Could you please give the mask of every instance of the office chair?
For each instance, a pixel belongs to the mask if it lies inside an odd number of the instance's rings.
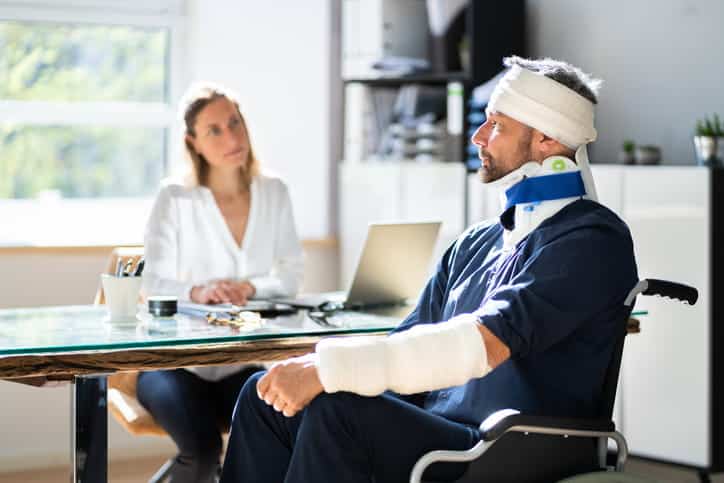
[[[598,413],[594,419],[566,418],[526,415],[512,409],[500,410],[489,416],[480,426],[481,440],[471,449],[464,451],[436,450],[423,455],[414,466],[410,478],[410,483],[421,483],[427,467],[434,463],[446,462],[455,463],[470,463],[466,473],[457,483],[487,482],[544,483],[555,482],[572,476],[604,471],[622,472],[628,453],[627,444],[622,434],[616,430],[612,415],[625,337],[627,333],[639,333],[639,322],[629,317],[637,295],[657,295],[674,299],[694,305],[698,297],[698,292],[695,288],[674,282],[652,279],[647,279],[639,282],[629,293],[624,303],[628,309],[620,328],[606,373]],[[614,440],[617,449],[613,466],[608,463],[608,440]],[[622,481],[618,477],[599,473],[600,478],[594,481]]]

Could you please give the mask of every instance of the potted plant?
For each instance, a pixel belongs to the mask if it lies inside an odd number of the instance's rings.
[[[724,150],[724,126],[722,126],[719,116],[715,113],[710,119],[709,117],[697,121],[694,142],[696,156],[698,164],[711,166],[721,164]]]
[[[659,146],[653,145],[638,145],[635,149],[635,159],[637,164],[646,165],[653,165],[658,164],[661,160],[661,150]]]
[[[620,161],[624,164],[633,164],[635,160],[634,154],[636,145],[633,140],[624,140],[622,146],[622,150],[619,154]]]

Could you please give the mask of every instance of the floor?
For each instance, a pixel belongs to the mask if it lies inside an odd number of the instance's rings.
[[[650,480],[662,483],[695,483],[700,482],[695,472],[691,470],[678,468],[667,465],[653,463],[632,458],[627,464],[626,473],[646,477]],[[112,461],[109,467],[109,483],[145,483],[148,479],[164,462],[165,458],[155,457],[144,459],[136,459],[131,462],[127,461]],[[50,469],[8,474],[0,474],[0,483],[64,483],[68,482],[67,469],[63,468]],[[712,477],[712,483],[724,483],[724,474]]]
[[[700,481],[696,471],[674,466],[655,463],[634,458],[630,458],[627,463],[625,472],[631,474],[639,476],[644,476],[651,480],[663,483],[696,483]],[[724,483],[724,473],[711,477],[711,483]]]
[[[154,457],[152,458],[136,459],[129,461],[110,461],[108,471],[108,479],[109,483],[145,483],[163,464],[167,458],[161,457]],[[16,473],[0,474],[0,483],[66,483],[70,480],[68,468],[50,468],[50,469],[31,471]]]

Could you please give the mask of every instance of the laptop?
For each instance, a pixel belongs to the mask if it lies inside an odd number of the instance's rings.
[[[294,299],[275,299],[275,301],[306,309],[356,309],[404,303],[409,299],[418,296],[429,274],[430,261],[440,228],[442,222],[407,222],[405,223],[373,223],[369,225],[368,232],[349,290],[345,291],[301,295]]]

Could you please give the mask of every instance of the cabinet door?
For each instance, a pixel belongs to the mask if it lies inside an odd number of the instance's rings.
[[[442,224],[433,257],[432,266],[439,260],[446,249],[461,233],[464,229],[464,193],[465,167],[460,163],[408,163],[403,165],[401,173],[403,181],[400,195],[401,219],[407,221],[441,221]]]
[[[443,222],[431,262],[431,270],[447,248],[464,229],[464,195],[465,169],[462,164],[447,163],[375,162],[341,163],[339,172],[340,186],[340,230],[341,278],[342,288],[348,287],[354,274],[358,259],[366,237],[368,224],[373,222],[418,221],[439,221]]]
[[[367,233],[369,223],[400,220],[401,206],[401,163],[363,162],[365,163],[344,162],[339,164],[339,193],[340,205],[339,216],[340,244],[340,280],[342,289],[349,288]]]
[[[641,318],[641,333],[627,337],[622,370],[623,430],[633,454],[693,465],[708,466],[710,459],[710,402],[709,266],[710,231],[709,218],[709,171],[692,167],[634,167],[626,169],[624,196],[624,216],[630,227],[634,241],[640,278],[662,278],[691,284],[699,289],[700,297],[696,306],[692,307],[665,299],[646,297],[639,298],[636,308],[648,310],[649,314]]]
[[[591,169],[598,195],[598,201],[622,217],[623,205],[624,167],[613,165],[592,165]]]
[[[623,200],[624,166],[608,165],[592,165],[591,169],[598,195],[598,201],[610,209],[623,218]],[[623,401],[622,392],[622,372],[619,377],[618,388],[614,405],[612,418],[618,428],[622,428],[622,399]],[[615,448],[615,443],[610,441],[611,448]]]

